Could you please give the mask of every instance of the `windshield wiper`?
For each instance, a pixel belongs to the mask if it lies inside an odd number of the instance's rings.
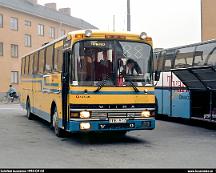
[[[98,88],[93,92],[99,92],[104,85],[106,84],[107,80],[108,79],[104,79],[99,85]]]
[[[133,88],[135,92],[141,92],[139,90],[130,79],[127,79]]]
[[[108,80],[106,79],[105,79],[99,84],[98,88],[93,92],[99,92],[104,85],[105,85]],[[141,92],[139,90],[129,78],[128,80],[130,84],[133,88],[135,92]]]

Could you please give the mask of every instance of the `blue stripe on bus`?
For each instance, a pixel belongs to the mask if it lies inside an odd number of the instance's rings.
[[[98,95],[135,95],[133,94],[138,95],[147,95],[150,94],[150,95],[154,94],[154,91],[148,91],[147,94],[143,93],[145,92],[139,91],[141,92],[129,91],[98,91],[100,92],[88,91],[87,93],[83,91],[74,91],[70,90],[69,93],[70,94],[86,94],[84,95],[89,94],[93,95],[91,94]]]
[[[46,112],[41,110],[34,107],[31,107],[31,112],[37,116],[49,122],[51,121],[50,114]],[[26,104],[25,103],[21,103],[22,108],[26,109]]]
[[[41,118],[49,122],[51,121],[50,114],[50,113],[45,112],[34,107],[31,107],[31,111],[34,115],[35,114]]]
[[[32,83],[40,83],[42,86],[42,80],[24,80],[20,81],[22,82],[29,83],[27,82]],[[58,87],[59,85],[59,83],[46,83],[45,81],[44,86],[53,86]]]

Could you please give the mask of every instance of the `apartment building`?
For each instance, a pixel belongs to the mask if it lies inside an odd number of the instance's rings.
[[[18,89],[19,79],[21,69],[20,64],[21,63],[20,58],[24,55],[38,48],[43,45],[43,44],[61,36],[70,31],[82,29],[97,29],[96,27],[85,21],[81,19],[77,18],[71,16],[71,8],[62,8],[57,10],[55,3],[48,3],[43,6],[38,4],[36,0],[0,0],[0,95],[4,94],[9,88],[9,84],[11,84]]]
[[[216,14],[216,1],[214,0],[201,0],[201,37],[202,41],[208,41],[206,40],[216,39],[216,22],[215,18]]]

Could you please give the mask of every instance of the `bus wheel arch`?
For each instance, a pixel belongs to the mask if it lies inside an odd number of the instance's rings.
[[[33,119],[33,114],[31,113],[31,109],[30,98],[31,97],[27,96],[26,103],[26,114],[28,119],[31,120]]]
[[[59,122],[59,120],[57,108],[56,103],[53,101],[51,105],[51,127],[54,131],[55,135],[59,137],[64,137],[64,130],[62,129],[58,126]]]

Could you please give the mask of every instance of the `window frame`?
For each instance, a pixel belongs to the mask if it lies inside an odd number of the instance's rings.
[[[31,21],[29,20],[25,20],[24,23],[25,26],[30,27],[31,27]]]
[[[19,48],[18,44],[11,44],[11,57],[14,58],[18,58],[19,56]],[[16,55],[13,54],[13,52],[14,50],[18,50],[16,51]],[[13,45],[14,47],[15,48],[15,47],[18,48],[13,50]]]
[[[38,24],[37,27],[37,35],[42,36],[46,35],[45,34],[45,25],[41,24]]]
[[[50,38],[54,39],[56,34],[55,33],[55,27],[50,27],[49,30],[49,34]]]
[[[4,46],[3,42],[0,42],[0,45],[3,45],[1,46],[0,47],[2,48],[2,51],[0,51],[0,56],[4,56]]]
[[[14,31],[18,31],[18,18],[14,17],[11,17],[10,20],[10,29]],[[15,27],[11,25],[15,23],[12,22],[16,21],[16,27]],[[13,19],[14,19],[14,20],[13,21]]]
[[[19,84],[19,71],[11,71],[11,77],[12,77],[11,79],[11,84]],[[14,80],[14,77],[16,77],[16,80]],[[16,74],[16,75],[13,75]],[[13,77],[12,76],[13,76]]]
[[[2,24],[4,23],[3,14],[0,14],[0,28],[3,28],[4,25]]]
[[[24,37],[24,43],[25,47],[32,47],[32,38],[30,34],[25,34]],[[29,38],[30,38],[30,39],[29,40]]]

